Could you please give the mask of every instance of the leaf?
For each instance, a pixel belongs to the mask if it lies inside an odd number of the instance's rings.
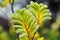
[[[27,9],[29,9],[31,13],[35,16],[37,24],[41,26],[41,24],[45,22],[43,21],[48,19],[49,21],[51,19],[50,16],[51,18],[51,13],[50,12],[47,8],[48,6],[42,3],[38,4],[39,3],[35,3],[31,1],[30,3],[31,4],[27,6]],[[49,18],[50,19],[47,18],[48,16]],[[46,18],[45,19],[45,17],[46,17]],[[45,20],[43,20],[43,19],[44,19]],[[42,23],[41,22],[42,20]]]
[[[17,10],[16,14],[12,14],[12,16],[11,16],[11,21],[13,23],[13,26],[11,26],[17,28],[17,32],[20,32],[20,34],[23,34],[21,36],[23,35],[23,36],[25,36],[25,34],[26,34],[26,36],[29,36],[30,39],[34,33],[35,33],[33,32],[35,27],[36,28],[36,20],[35,21],[33,15],[32,16],[30,12],[28,12],[28,10],[24,8],[25,9]],[[26,33],[24,34],[24,33]]]

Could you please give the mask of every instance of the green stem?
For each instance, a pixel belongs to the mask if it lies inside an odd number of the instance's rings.
[[[13,4],[14,6],[14,0],[9,0],[9,1],[11,5],[12,14],[13,12],[14,14]]]
[[[17,33],[17,39],[20,40],[19,35],[19,33]]]

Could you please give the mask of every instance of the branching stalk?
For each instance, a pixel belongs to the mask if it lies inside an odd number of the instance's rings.
[[[31,39],[30,34],[31,34],[27,24],[25,22],[24,25],[23,25],[28,35],[29,36],[27,36],[29,40]]]

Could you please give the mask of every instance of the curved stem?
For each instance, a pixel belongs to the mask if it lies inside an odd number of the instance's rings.
[[[20,40],[19,36],[19,32],[17,35],[17,39]]]
[[[12,14],[13,12],[14,14],[13,4],[14,6],[14,0],[9,0],[9,1],[11,5]]]

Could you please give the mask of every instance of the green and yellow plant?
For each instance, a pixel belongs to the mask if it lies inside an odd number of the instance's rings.
[[[46,5],[42,3],[38,4],[39,3],[30,2],[30,6],[29,4],[27,7],[20,10],[17,10],[15,14],[12,14],[11,19],[12,27],[14,27],[15,28],[17,33],[19,32],[19,39],[22,40],[44,40],[44,37],[41,38],[41,36],[40,38],[37,30],[40,29],[38,28],[42,26],[44,22],[51,19],[51,14],[49,10],[47,9],[47,5]]]

